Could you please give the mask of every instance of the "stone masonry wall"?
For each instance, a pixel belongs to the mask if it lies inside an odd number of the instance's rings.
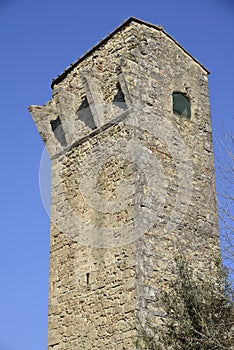
[[[156,315],[162,316],[160,305],[156,303],[160,289],[154,286],[166,286],[167,279],[171,277],[171,269],[174,256],[183,253],[191,260],[191,264],[203,275],[214,268],[214,258],[219,259],[219,246],[213,153],[207,75],[197,63],[176,46],[174,42],[162,32],[134,23],[131,28],[135,46],[129,54],[126,69],[131,77],[128,87],[133,101],[138,104],[138,128],[144,131],[140,137],[142,144],[147,147],[158,160],[164,172],[164,176],[167,180],[167,189],[164,194],[165,198],[164,206],[153,227],[146,235],[145,239],[139,242],[137,260],[138,264],[137,277],[139,284],[138,294],[140,311],[143,324],[146,320],[154,324],[158,321]],[[172,93],[178,91],[186,94],[190,100],[192,113],[190,121],[173,113],[173,106]],[[149,132],[147,125],[156,125],[157,131]],[[175,204],[179,194],[180,185],[182,196],[179,200],[179,205]],[[172,212],[175,207],[178,215],[173,218]],[[188,181],[181,182],[180,176],[185,177]],[[185,147],[181,150],[181,142]],[[170,220],[172,225],[167,225]]]
[[[51,231],[51,260],[49,320],[49,349],[135,349],[136,327],[136,272],[135,243],[118,247],[96,248],[97,239],[101,240],[94,231],[93,238],[85,230],[82,235],[87,234],[91,247],[83,246],[77,242],[76,236],[69,231],[65,235],[58,231],[52,222]],[[101,141],[108,144],[108,140],[115,139],[122,135],[122,137],[131,137],[131,130],[128,134],[123,123],[116,126],[112,126],[105,132],[89,139],[81,145],[71,149],[63,160],[64,165],[62,177],[63,181],[53,186],[52,210],[62,210],[63,202],[59,202],[59,193],[65,191],[67,200],[78,220],[90,221],[95,227],[109,227],[126,225],[126,221],[130,221],[132,216],[132,204],[128,205],[128,210],[121,210],[115,213],[108,213],[98,212],[88,206],[83,197],[79,182],[79,168],[93,148]],[[102,176],[98,181],[98,191],[109,199],[116,195],[116,187],[119,181],[126,179],[132,181],[131,162],[113,156],[101,171]]]

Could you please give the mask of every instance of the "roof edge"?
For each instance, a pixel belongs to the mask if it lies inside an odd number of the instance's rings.
[[[92,53],[97,49],[104,44],[119,31],[127,26],[132,22],[137,22],[135,23],[143,24],[147,26],[155,29],[161,31],[169,38],[179,47],[189,56],[199,65],[205,70],[208,75],[211,72],[207,69],[195,58],[181,45],[170,35],[164,30],[162,26],[155,25],[151,23],[142,20],[132,16],[126,20],[119,26],[114,29],[114,30],[103,39],[94,46],[91,49],[84,53],[84,55],[77,59],[77,61],[73,63],[59,75],[55,78],[52,80],[51,87],[53,89],[55,85],[61,82],[76,66]]]

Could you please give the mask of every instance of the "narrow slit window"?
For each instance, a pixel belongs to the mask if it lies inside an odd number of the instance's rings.
[[[185,117],[189,119],[191,118],[191,108],[189,99],[183,94],[178,92],[174,92],[173,95],[173,112],[181,116]]]
[[[53,131],[56,138],[60,143],[63,146],[67,146],[66,138],[65,135],[60,118],[58,116],[55,120],[51,120],[50,123],[52,130]]]
[[[90,273],[87,273],[86,276],[86,284],[89,285],[90,281]]]

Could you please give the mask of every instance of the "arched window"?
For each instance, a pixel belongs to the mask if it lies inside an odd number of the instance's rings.
[[[188,98],[183,94],[179,92],[173,92],[173,112],[181,116],[187,117],[189,120],[191,117],[191,111],[190,102]]]

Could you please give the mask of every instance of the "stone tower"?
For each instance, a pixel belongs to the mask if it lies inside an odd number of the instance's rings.
[[[52,161],[51,226],[49,308],[49,350],[78,350],[83,349],[134,350],[139,325],[147,322],[155,325],[163,315],[158,302],[160,291],[170,277],[173,258],[181,252],[189,257],[194,267],[204,271],[211,268],[211,258],[219,255],[219,248],[212,140],[209,104],[208,71],[160,27],[147,23],[135,18],[130,18],[56,78],[52,84],[52,99],[43,106],[33,106],[29,108]]]

